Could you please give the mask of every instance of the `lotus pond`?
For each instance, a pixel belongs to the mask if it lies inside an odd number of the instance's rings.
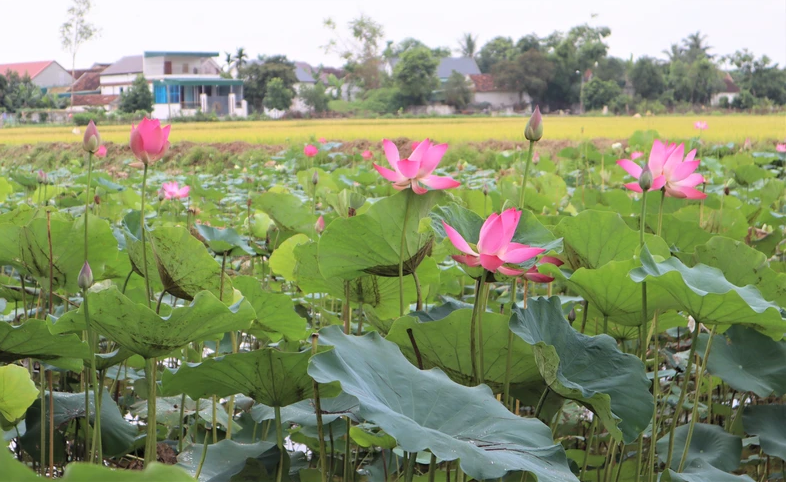
[[[547,149],[549,127],[534,117],[528,122],[524,149],[453,155],[451,146],[424,141],[372,142],[365,151],[329,141],[296,144],[267,156],[238,155],[227,165],[176,163],[168,150],[178,131],[146,120],[134,129],[124,149],[103,146],[93,125],[85,131],[84,147],[42,170],[20,158],[2,163],[0,173],[0,425],[7,449],[0,450],[1,480],[26,481],[47,477],[73,481],[471,481],[761,481],[786,479],[786,151],[785,145],[717,143],[697,137],[669,142],[653,131],[639,131],[623,143],[599,147],[589,141]]]

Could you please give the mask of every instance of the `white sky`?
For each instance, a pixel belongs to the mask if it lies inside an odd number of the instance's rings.
[[[586,22],[611,27],[610,54],[620,57],[648,55],[664,58],[661,51],[698,29],[706,36],[714,54],[727,54],[746,47],[758,55],[766,54],[782,66],[786,64],[786,0],[442,0],[365,0],[95,0],[90,20],[102,28],[101,37],[83,46],[77,57],[77,67],[85,67],[97,61],[111,63],[125,55],[141,54],[144,50],[203,51],[233,51],[243,46],[253,59],[258,54],[286,54],[290,59],[334,66],[342,65],[339,57],[325,54],[322,48],[331,37],[322,20],[331,16],[346,35],[346,22],[364,12],[384,26],[386,39],[397,41],[414,36],[430,46],[455,46],[462,32],[477,33],[481,45],[496,35],[518,37],[533,32],[541,36]],[[60,48],[59,29],[71,0],[0,0],[0,63],[56,59],[65,67],[70,68],[70,57]]]

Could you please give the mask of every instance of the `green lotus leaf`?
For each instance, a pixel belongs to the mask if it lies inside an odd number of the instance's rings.
[[[776,341],[751,328],[735,325],[722,334],[715,335],[709,356],[707,369],[712,375],[720,378],[735,390],[752,392],[763,399],[772,395],[779,396],[786,394],[786,364],[772,362],[776,360],[786,360],[786,341]],[[703,353],[710,335],[701,333],[698,340],[697,353]]]
[[[662,474],[661,480],[664,482],[755,482],[751,478],[746,475],[733,475],[718,469],[700,458],[696,458],[687,462],[683,472],[679,473],[671,469]]]
[[[21,366],[15,365],[8,365],[6,366],[0,366],[0,416],[4,417],[6,420],[13,421],[23,416],[27,410],[37,398],[39,392],[34,383],[31,379],[28,370]]]
[[[150,232],[150,237],[153,242],[153,250],[159,275],[165,291],[173,296],[190,301],[201,291],[209,291],[217,297],[227,301],[232,300],[233,288],[229,275],[221,272],[221,265],[210,254],[205,246],[197,239],[191,235],[187,229],[180,227],[159,227]],[[220,296],[223,276],[223,298]]]
[[[439,368],[454,381],[463,385],[471,386],[473,377],[470,350],[470,326],[472,309],[458,309],[438,321],[421,322],[410,316],[400,318],[394,322],[386,339],[398,345],[402,352],[412,364],[417,365],[417,359],[408,333],[411,329],[421,355],[424,369]],[[506,369],[509,316],[486,312],[482,318],[484,361],[484,382],[490,386],[494,392],[502,392]],[[532,347],[519,338],[514,336],[512,346],[511,371],[511,386],[515,389],[526,386],[543,386],[543,382],[535,362]]]
[[[168,316],[163,317],[143,304],[135,303],[120,293],[116,286],[101,291],[88,293],[88,297],[91,320],[97,331],[118,344],[145,358],[151,358],[166,355],[194,341],[202,341],[211,336],[227,332],[247,329],[255,317],[255,313],[249,302],[243,299],[228,307],[208,291],[197,293],[190,305],[173,309]]]
[[[252,206],[268,214],[280,229],[299,233],[310,234],[314,233],[314,227],[318,217],[310,212],[310,208],[303,203],[299,197],[287,192],[277,192],[271,190],[253,198]]]
[[[496,400],[488,387],[484,385],[471,388],[454,383],[439,369],[421,371],[406,360],[396,345],[373,333],[360,337],[344,335],[336,326],[321,330],[319,341],[334,348],[313,356],[308,373],[320,383],[340,382],[342,390],[358,399],[358,415],[364,419],[375,424],[396,440],[402,449],[411,453],[429,450],[442,460],[460,460],[460,466],[468,476],[481,480],[501,477],[511,471],[520,470],[534,473],[540,482],[577,481],[568,466],[566,455],[562,447],[553,443],[550,430],[538,420],[518,417],[509,412]]]
[[[58,364],[58,359],[71,358],[83,360],[89,358],[90,354],[87,344],[82,341],[74,334],[62,335],[50,333],[50,325],[47,321],[34,319],[30,319],[16,327],[4,322],[0,322],[0,363],[10,363],[23,358],[32,358],[42,360],[54,364]]]
[[[427,216],[432,207],[445,195],[437,190],[418,196],[408,189],[389,197],[377,201],[364,214],[353,217],[336,219],[328,226],[320,238],[318,251],[319,269],[325,278],[339,277],[348,280],[369,274],[375,274],[387,277],[397,277],[401,248],[402,231],[405,231],[406,241],[404,248],[404,270],[407,274],[414,271],[429,251],[433,242],[431,234],[418,232],[420,220]],[[403,227],[406,215],[406,228]]]
[[[122,222],[125,244],[132,270],[141,277],[144,277],[144,272],[142,268],[144,264],[143,259],[141,238],[140,211],[131,211],[124,217]],[[147,262],[149,281],[151,289],[158,291],[164,288],[158,273],[158,269],[155,256],[150,238],[150,233],[148,228],[146,240]]]
[[[679,306],[697,321],[706,324],[747,324],[764,331],[776,339],[780,339],[786,331],[786,322],[782,318],[778,305],[765,300],[757,288],[751,285],[740,287],[730,283],[719,269],[704,265],[697,265],[690,268],[674,257],[669,258],[662,262],[656,262],[648,249],[643,249],[641,255],[642,267],[631,270],[630,277],[635,281],[659,286],[670,293]]]
[[[532,347],[537,366],[548,387],[563,397],[575,400],[587,406],[597,414],[613,437],[631,444],[648,425],[653,411],[653,398],[649,390],[650,382],[647,378],[643,363],[635,356],[620,352],[613,338],[605,335],[590,337],[576,332],[564,317],[558,297],[530,300],[525,311],[516,306],[510,321],[510,329]]]
[[[705,243],[715,236],[701,228],[697,223],[690,221],[683,221],[676,218],[670,214],[664,214],[661,229],[661,236],[666,242],[672,250],[685,253],[693,253],[696,247]],[[657,214],[647,216],[647,225],[652,232],[656,232],[657,226]]]
[[[197,471],[201,466],[201,470],[198,481],[203,482],[238,480],[271,481],[275,480],[275,471],[280,459],[280,454],[275,443],[264,441],[253,443],[239,443],[233,440],[222,440],[206,447],[207,451],[204,462],[200,463],[202,456],[203,448],[201,444],[191,445],[178,455],[178,466],[187,471],[190,476],[188,480],[193,482]],[[269,475],[271,478],[261,477],[257,474],[249,478],[241,477],[241,473],[250,461],[261,463],[265,475]]]
[[[554,229],[554,234],[563,238],[568,265],[574,270],[581,267],[595,269],[611,261],[623,261],[631,259],[638,251],[640,247],[640,236],[639,232],[629,228],[623,219],[616,213],[591,210],[586,210],[573,217],[564,218]],[[668,246],[662,238],[645,233],[645,243],[653,253],[666,257],[670,255]]]
[[[759,437],[761,447],[765,454],[776,457],[779,457],[782,461],[786,461],[786,405],[753,405],[751,406],[746,406],[743,413],[743,425],[746,433]]]
[[[687,460],[699,459],[716,468],[725,472],[735,471],[740,465],[742,449],[742,439],[727,432],[720,426],[700,423],[696,423],[691,439]],[[670,469],[677,470],[684,450],[690,426],[686,424],[676,428],[674,432],[674,455]],[[658,440],[656,444],[658,457],[664,463],[668,452],[669,434]]]
[[[307,321],[295,312],[292,300],[288,295],[281,293],[272,293],[263,291],[260,281],[256,278],[249,276],[240,276],[233,279],[234,287],[238,289],[255,310],[256,314],[255,322],[251,329],[260,328],[265,331],[280,333],[290,340],[296,341],[304,339],[306,335]]]
[[[239,235],[235,229],[231,228],[218,229],[213,227],[202,224],[197,224],[196,228],[198,232],[203,238],[208,247],[219,256],[224,254],[231,255],[253,255],[254,252],[245,240]]]

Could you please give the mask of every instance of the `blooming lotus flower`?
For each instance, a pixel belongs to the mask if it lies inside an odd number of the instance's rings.
[[[776,145],[776,152],[785,153],[786,153],[786,143],[780,144],[781,143],[777,144]]]
[[[130,146],[133,153],[139,162],[131,164],[135,167],[140,167],[143,165],[149,165],[161,159],[167,152],[170,146],[168,139],[170,131],[170,125],[163,127],[160,126],[160,121],[156,119],[152,120],[146,117],[135,127],[132,123],[132,128],[130,138]]]
[[[318,149],[314,146],[310,144],[309,144],[304,147],[304,154],[308,157],[313,157],[317,155],[318,151]]]
[[[83,147],[85,151],[95,154],[98,150],[101,145],[101,138],[99,133],[93,121],[94,120],[90,120],[88,126],[86,127],[83,139]]]
[[[325,138],[323,137],[322,137],[318,139],[318,142],[323,144],[327,142]]]
[[[105,146],[101,145],[96,152],[95,155],[102,158],[106,156],[107,152],[107,150]]]
[[[447,235],[454,247],[465,254],[452,256],[454,260],[471,267],[481,266],[491,272],[497,272],[509,276],[517,276],[525,273],[526,271],[503,266],[507,263],[512,264],[521,264],[531,259],[545,251],[544,249],[512,242],[513,237],[520,219],[521,211],[511,208],[500,214],[493,213],[484,223],[479,234],[479,240],[476,246],[477,251],[453,228],[443,221],[443,226]]]
[[[416,194],[424,194],[429,190],[421,185],[437,190],[453,188],[459,186],[459,182],[448,176],[436,176],[432,174],[442,158],[447,148],[447,144],[434,145],[427,139],[419,143],[408,159],[400,159],[398,150],[395,144],[387,139],[383,139],[383,148],[387,159],[393,170],[382,167],[374,162],[373,167],[386,179],[392,182],[395,189],[402,190],[410,186]]]
[[[706,194],[694,188],[705,182],[703,175],[693,172],[698,168],[700,161],[694,159],[697,150],[691,150],[683,160],[684,144],[671,144],[667,146],[659,140],[654,141],[647,166],[653,177],[650,191],[664,189],[667,196],[679,198],[698,199],[706,199]],[[616,162],[631,175],[637,179],[641,177],[643,168],[631,160],[623,159]],[[643,192],[638,182],[625,184],[627,188],[637,192]]]
[[[47,173],[42,170],[38,170],[36,174],[37,182],[39,184],[47,184],[48,182],[48,177]]]
[[[563,261],[557,258],[549,256],[543,256],[537,263],[524,273],[523,277],[531,281],[543,283],[550,283],[555,279],[548,275],[539,273],[537,267],[538,264],[553,264],[560,267],[563,263]]]
[[[369,150],[364,150],[361,155],[364,160],[371,160],[374,156],[374,154]]]
[[[184,186],[180,189],[177,182],[165,182],[162,184],[162,188],[161,192],[165,199],[180,199],[188,197],[190,190],[190,186]]]
[[[412,141],[411,145],[411,149],[414,151],[418,146],[420,143],[420,141]]]
[[[708,129],[708,123],[705,121],[697,121],[694,123],[694,127],[695,129],[704,130]]]

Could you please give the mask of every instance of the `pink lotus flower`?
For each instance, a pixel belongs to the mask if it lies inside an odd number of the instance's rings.
[[[481,266],[488,271],[497,272],[509,276],[517,276],[525,273],[525,271],[504,266],[504,264],[520,264],[532,259],[546,250],[512,242],[522,212],[511,208],[500,214],[492,213],[481,228],[476,252],[469,244],[455,229],[443,222],[443,226],[447,235],[454,247],[465,254],[452,256],[454,260],[471,267]]]
[[[139,167],[151,164],[163,158],[169,149],[170,145],[168,139],[170,131],[170,125],[161,128],[159,119],[151,120],[146,117],[135,127],[132,123],[132,128],[130,138],[130,145],[132,152],[140,163],[131,163],[135,167]]]
[[[531,281],[542,283],[551,283],[554,279],[553,277],[548,275],[539,273],[537,268],[537,264],[553,264],[556,266],[561,266],[563,263],[563,261],[557,258],[549,256],[543,256],[536,265],[532,267],[524,273],[523,277]]]
[[[85,130],[83,141],[83,147],[85,151],[95,154],[98,150],[101,143],[101,138],[99,133],[93,121],[94,120],[90,120]]]
[[[304,154],[308,157],[312,157],[316,156],[318,152],[318,148],[310,144],[309,144],[304,147]]]
[[[697,150],[691,150],[683,160],[684,144],[671,144],[667,146],[659,140],[655,140],[652,148],[647,166],[653,176],[652,185],[649,191],[664,189],[667,196],[679,198],[698,199],[706,199],[706,194],[694,188],[705,182],[703,175],[693,172],[698,168],[700,161],[694,159]],[[631,160],[623,159],[616,162],[636,179],[640,178],[643,170],[640,166]],[[637,192],[643,192],[638,182],[625,184],[627,188]]]
[[[374,154],[369,150],[364,150],[361,155],[363,159],[367,160],[371,160],[374,156]]]
[[[322,137],[318,139],[318,142],[323,144],[327,142],[325,138],[323,137]]]
[[[101,145],[95,154],[98,157],[102,158],[106,156],[107,152],[107,150],[105,146]]]
[[[708,129],[708,123],[705,121],[697,121],[694,123],[694,127],[695,129],[704,130]]]
[[[190,186],[184,186],[180,189],[177,182],[163,182],[161,192],[165,199],[180,199],[188,197],[190,190]]]
[[[322,215],[321,214],[315,224],[315,229],[317,233],[317,234],[321,234],[324,231],[325,227],[325,223],[324,219]]]
[[[448,176],[436,176],[432,174],[442,158],[448,146],[447,144],[432,145],[428,139],[421,142],[408,159],[400,159],[398,150],[395,144],[387,139],[383,139],[383,146],[386,157],[393,170],[382,167],[374,162],[373,167],[386,179],[392,182],[395,189],[402,190],[410,186],[416,194],[425,194],[428,190],[422,184],[432,189],[438,190],[458,187],[461,183]]]
[[[414,151],[418,146],[420,143],[420,141],[412,141],[411,145],[411,149]]]
[[[781,143],[777,144],[776,145],[776,152],[785,153],[786,153],[786,143],[780,144]]]

